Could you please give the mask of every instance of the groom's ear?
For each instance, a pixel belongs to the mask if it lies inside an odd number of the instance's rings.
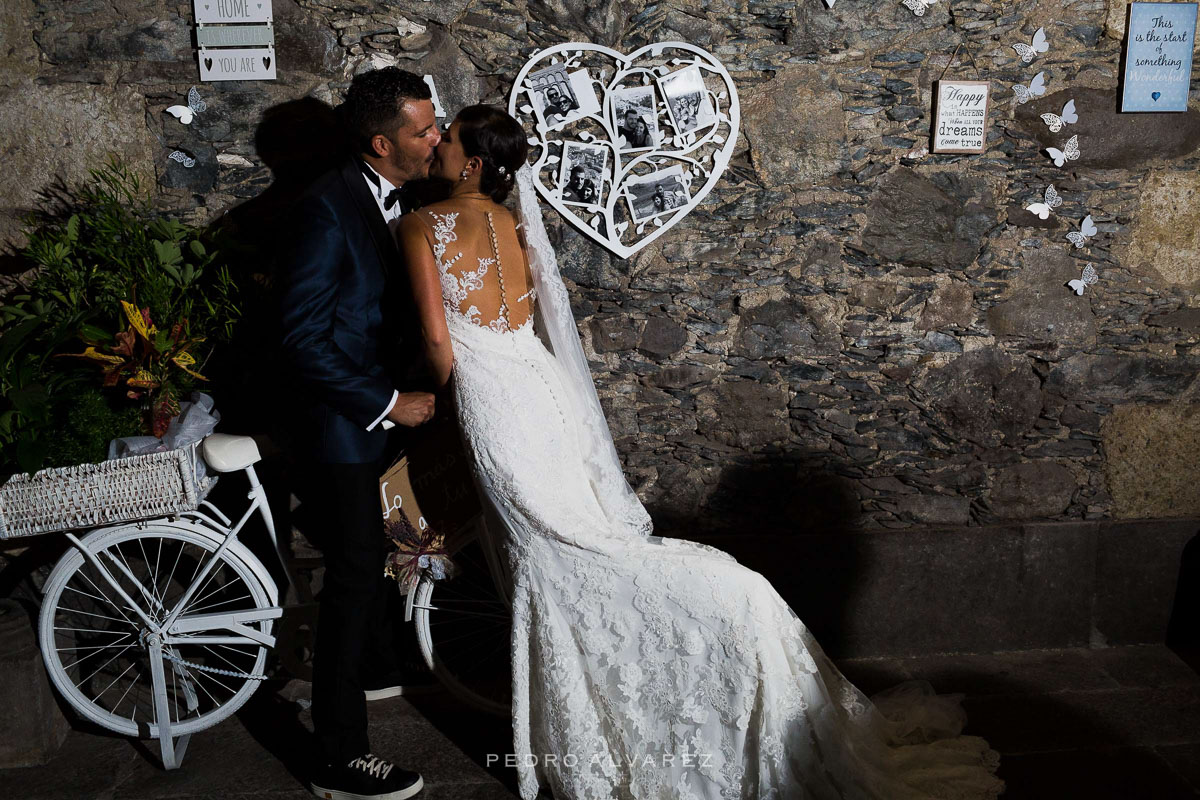
[[[375,134],[370,141],[372,155],[382,158],[390,155],[392,146],[390,140],[385,136],[381,134]]]

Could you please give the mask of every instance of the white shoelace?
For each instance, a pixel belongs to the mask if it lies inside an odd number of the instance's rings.
[[[355,759],[348,764],[349,768],[358,768],[376,778],[383,780],[387,778],[394,765],[387,761],[369,753],[364,756]]]

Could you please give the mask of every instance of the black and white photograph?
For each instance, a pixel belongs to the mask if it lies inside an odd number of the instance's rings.
[[[658,82],[666,102],[671,119],[677,134],[685,134],[709,126],[718,120],[704,84],[700,68],[696,66],[690,66],[659,79]]]
[[[638,223],[672,212],[690,202],[690,195],[686,186],[682,166],[677,165],[634,179],[630,179],[625,185],[624,189],[634,221]]]
[[[600,105],[587,70],[583,69],[568,73],[564,65],[560,64],[531,74],[528,79],[530,100],[540,123],[549,126],[557,126],[599,111]]]
[[[657,118],[656,93],[653,86],[641,86],[637,87],[616,89],[613,93],[613,120],[618,140],[618,149],[622,152],[633,152],[653,149],[659,141],[659,132]]]
[[[604,177],[607,164],[607,149],[603,146],[578,142],[566,142],[564,146],[560,176],[561,198],[564,204],[597,207],[601,205]]]

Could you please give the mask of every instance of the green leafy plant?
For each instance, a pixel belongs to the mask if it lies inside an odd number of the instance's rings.
[[[63,188],[27,221],[28,244],[21,253],[35,276],[0,306],[0,452],[5,464],[27,471],[68,462],[86,452],[95,459],[96,447],[72,448],[57,439],[87,436],[74,422],[80,411],[77,399],[86,395],[92,428],[120,435],[161,434],[179,406],[179,399],[206,382],[202,369],[214,346],[229,340],[241,315],[238,290],[209,233],[153,209],[137,175],[113,159],[77,188]]]

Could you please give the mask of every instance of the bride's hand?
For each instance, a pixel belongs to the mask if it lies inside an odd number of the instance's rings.
[[[434,416],[435,406],[435,396],[427,392],[407,392],[399,394],[395,403],[388,413],[386,418],[400,425],[411,427],[416,427],[429,421]]]

